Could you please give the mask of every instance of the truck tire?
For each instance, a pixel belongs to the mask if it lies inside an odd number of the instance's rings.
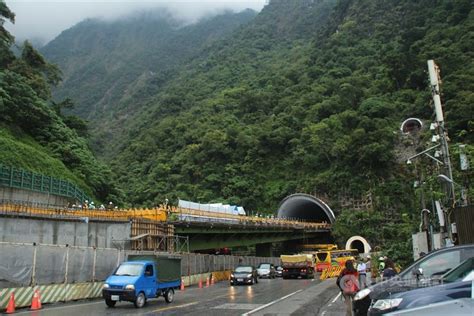
[[[134,302],[134,306],[137,308],[142,308],[146,303],[146,297],[144,293],[142,292],[140,292],[136,298]]]
[[[173,301],[174,297],[174,290],[172,289],[168,289],[164,294],[165,301],[168,303],[171,303]]]
[[[116,301],[113,301],[109,299],[105,299],[105,302],[107,306],[111,308],[115,307],[116,303]]]

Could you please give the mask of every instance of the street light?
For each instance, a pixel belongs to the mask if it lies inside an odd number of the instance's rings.
[[[456,182],[447,176],[443,174],[441,174],[436,177],[440,180],[449,184],[453,187],[452,190],[454,193],[454,185],[458,186],[461,190],[461,196],[462,206],[466,206],[467,204],[467,199],[465,195],[465,190],[464,186],[461,185]],[[454,201],[454,196],[453,199]]]
[[[451,179],[445,175],[443,174],[441,174],[437,176],[438,179],[449,183],[454,184],[455,182]]]

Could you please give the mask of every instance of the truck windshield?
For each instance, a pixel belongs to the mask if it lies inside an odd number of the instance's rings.
[[[114,274],[114,275],[121,276],[138,276],[142,273],[141,272],[143,265],[139,264],[124,264],[120,265]]]

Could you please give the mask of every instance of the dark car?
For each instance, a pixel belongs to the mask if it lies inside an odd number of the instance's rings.
[[[439,279],[441,276],[455,267],[465,260],[474,257],[474,244],[444,248],[434,251],[419,259],[414,263],[395,277],[368,287],[358,292],[355,296],[353,301],[354,315],[366,315],[372,303],[391,294],[395,293],[404,292],[418,288],[424,284],[430,282],[434,279]]]
[[[243,284],[248,284],[252,285],[256,283],[258,283],[257,271],[256,270],[253,266],[239,266],[231,273],[230,284],[230,285]]]
[[[392,312],[415,308],[431,304],[438,303],[450,300],[465,298],[471,298],[474,278],[474,258],[470,258],[446,274],[440,280],[432,280],[435,286],[425,285],[431,287],[425,287],[405,292],[396,293],[380,299],[376,301],[369,311],[369,315],[380,315]]]
[[[283,268],[281,266],[277,266],[275,270],[275,273],[276,277],[282,277],[283,273]]]
[[[259,278],[275,278],[276,273],[274,265],[270,263],[262,263],[258,266],[257,270],[257,274]]]

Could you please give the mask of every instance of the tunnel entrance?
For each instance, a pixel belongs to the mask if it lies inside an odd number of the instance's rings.
[[[350,246],[352,250],[353,249],[357,249],[359,253],[364,253],[364,245],[361,240],[356,240],[352,242]]]
[[[360,236],[352,236],[346,243],[345,249],[357,249],[359,253],[368,253],[371,251],[371,247],[365,238],[364,238]]]
[[[293,218],[316,222],[322,222],[324,221],[331,224],[336,220],[333,212],[328,205],[321,200],[311,195],[300,193],[293,194],[285,198],[280,204],[277,215],[278,218]]]

